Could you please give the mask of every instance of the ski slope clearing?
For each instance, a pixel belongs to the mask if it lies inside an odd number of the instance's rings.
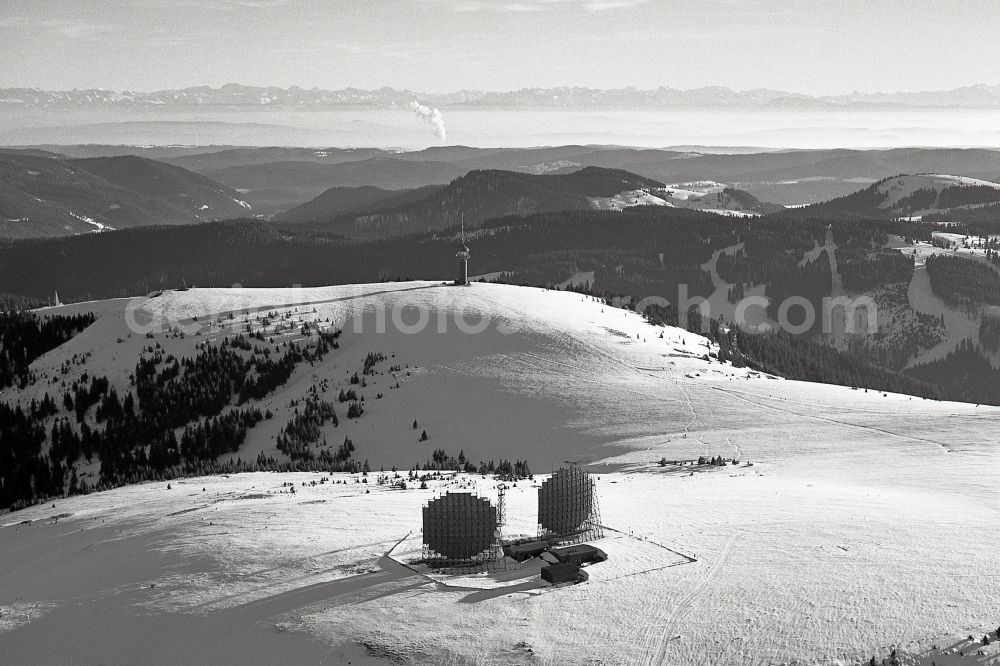
[[[601,210],[619,210],[635,206],[655,206],[693,209],[715,214],[742,217],[755,217],[760,215],[764,209],[756,199],[744,193],[743,197],[735,199],[724,191],[730,186],[712,181],[696,181],[696,182],[668,185],[662,188],[649,188],[625,191],[611,197],[588,197],[593,208]]]
[[[612,197],[588,197],[595,209],[602,210],[620,210],[624,208],[635,206],[652,206],[675,207],[675,205],[667,200],[645,190],[634,190],[622,192]]]
[[[564,664],[701,664],[854,663],[887,656],[892,646],[915,655],[993,630],[1000,621],[994,526],[1000,518],[999,409],[775,379],[716,362],[703,339],[677,329],[654,328],[636,315],[569,293],[479,283],[465,288],[416,282],[306,289],[193,289],[142,300],[135,319],[172,318],[176,326],[202,325],[182,339],[153,333],[173,353],[192,353],[193,347],[271,311],[295,324],[279,334],[296,336],[300,321],[329,320],[345,329],[337,355],[299,371],[270,402],[286,406],[320,376],[339,381],[371,350],[393,353],[412,370],[382,401],[369,398],[364,418],[328,431],[331,439],[349,434],[375,468],[425,460],[435,447],[472,458],[527,457],[536,476],[507,492],[508,536],[535,534],[537,484],[565,460],[591,462],[608,536],[596,544],[610,554],[608,562],[588,566],[589,582],[570,587],[542,587],[533,574],[496,583],[425,576],[400,565],[419,531],[421,505],[441,490],[471,489],[495,500],[496,481],[473,474],[395,490],[372,474],[255,473],[150,483],[49,503],[0,517],[0,644],[13,663],[91,662],[206,662]],[[58,368],[63,358],[90,350],[89,369],[126,381],[144,336],[128,337],[123,302],[111,303],[91,328],[35,363],[39,373]],[[741,463],[722,467],[657,464],[706,456],[737,458]],[[244,447],[255,456],[268,436],[256,430]],[[489,322],[478,334],[458,328],[454,314],[465,313],[467,326]],[[431,439],[418,444],[410,424],[417,417]],[[424,311],[427,327],[415,332]]]

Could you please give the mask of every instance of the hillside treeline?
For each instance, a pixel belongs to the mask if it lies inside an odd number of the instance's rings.
[[[96,319],[92,313],[66,316],[60,315],[56,316],[40,317],[34,313],[21,310],[0,311],[0,389],[16,384],[22,387],[29,381],[29,364],[43,354],[63,344],[93,323]]]
[[[980,343],[984,349],[994,352],[1000,352],[1000,316],[994,315],[986,315],[981,319],[979,330],[979,337]]]
[[[934,382],[948,399],[979,404],[1000,405],[1000,369],[993,367],[988,356],[970,340],[964,340],[957,345],[956,349],[948,353],[945,358],[932,362],[916,366],[908,370],[907,374],[921,381]]]
[[[749,333],[735,326],[728,327],[718,320],[705,320],[693,308],[686,317],[686,329],[702,334],[720,345],[720,360],[732,361],[737,367],[748,367],[764,372],[795,380],[818,382],[908,394],[933,399],[941,399],[941,392],[930,382],[908,376],[871,363],[860,357],[842,352],[833,347],[818,342],[807,336],[795,336],[782,331],[763,333]],[[646,308],[644,314],[652,324],[674,327],[678,320],[676,307],[652,305]]]
[[[286,344],[280,355],[267,346],[253,346],[241,336],[215,344],[203,343],[194,357],[177,358],[165,354],[158,345],[149,347],[136,365],[130,390],[122,398],[106,378],[83,375],[65,393],[61,402],[47,399],[24,408],[0,403],[0,507],[20,506],[45,497],[86,492],[144,480],[168,478],[210,469],[216,459],[239,450],[248,430],[268,416],[250,403],[265,397],[287,381],[295,367],[302,362],[317,362],[338,347],[339,331],[320,332],[309,345]],[[100,460],[99,481],[92,487],[76,478],[74,464],[83,459],[90,461],[96,454]],[[54,417],[50,431],[43,425],[49,417]]]
[[[930,213],[924,216],[923,221],[927,223],[953,225],[950,230],[955,231],[954,224],[959,223],[958,233],[964,233],[969,235],[986,236],[1000,233],[1000,203],[994,203],[971,208],[961,208],[939,213]]]
[[[57,288],[65,301],[139,295],[160,289],[186,286],[307,286],[381,281],[400,278],[453,278],[458,229],[368,242],[352,241],[336,235],[279,227],[254,221],[235,221],[186,227],[163,227],[31,242],[0,249],[0,291],[42,299]],[[687,270],[710,259],[713,249],[735,242],[742,223],[701,212],[659,208],[622,211],[573,211],[491,220],[469,241],[473,249],[472,272],[518,271],[536,283],[559,282],[569,276],[549,269],[554,260],[564,266],[596,261],[614,268],[624,255],[654,262],[665,270]]]
[[[1000,273],[986,264],[977,260],[947,255],[933,255],[928,257],[926,265],[931,281],[931,287],[934,294],[952,306],[966,306],[977,307],[983,305],[1000,305]]]
[[[857,293],[868,291],[893,283],[904,282],[908,284],[911,280],[914,268],[914,259],[912,255],[908,256],[898,250],[882,248],[876,249],[864,249],[838,248],[836,253],[838,267],[844,289],[848,292]]]

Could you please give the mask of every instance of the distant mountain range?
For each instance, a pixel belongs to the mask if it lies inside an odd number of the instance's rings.
[[[101,157],[74,159],[42,151],[0,151],[0,238],[20,238],[70,235],[140,226],[168,224],[189,224],[249,215],[252,208],[232,189],[180,167],[136,156]]]
[[[109,227],[117,228],[153,224],[185,224],[237,217],[279,217],[287,222],[325,223],[357,218],[363,213],[387,213],[402,206],[417,222],[400,225],[394,233],[435,227],[439,222],[423,223],[422,218],[449,216],[445,226],[457,224],[463,211],[471,224],[478,220],[477,205],[485,216],[548,210],[566,195],[544,194],[552,176],[571,176],[587,166],[628,172],[626,185],[609,190],[577,191],[569,208],[587,208],[579,196],[606,200],[588,203],[611,207],[636,204],[636,197],[656,205],[765,214],[774,210],[767,203],[798,206],[828,201],[863,190],[875,182],[902,174],[948,174],[1000,183],[1000,151],[981,149],[826,150],[717,154],[686,150],[629,149],[620,147],[571,145],[526,149],[444,146],[409,152],[375,149],[203,146],[43,145],[25,149],[0,149],[0,238],[20,238],[85,233]],[[439,200],[426,215],[410,208],[470,173],[515,172],[496,177],[508,190],[482,192],[481,201],[455,206]],[[364,236],[370,233],[351,223],[340,232]],[[869,207],[866,215],[906,214]],[[650,197],[627,193],[644,189]]]
[[[738,91],[725,87],[711,86],[687,90],[664,87],[648,90],[632,88],[600,89],[574,87],[534,88],[499,92],[463,90],[447,93],[430,93],[385,87],[371,90],[348,88],[337,90],[248,86],[232,83],[216,88],[205,86],[148,92],[96,89],[49,91],[36,88],[0,88],[0,108],[68,107],[73,108],[142,107],[265,107],[311,109],[351,106],[372,107],[406,107],[414,100],[439,107],[534,108],[693,108],[776,109],[925,108],[1000,108],[1000,85],[975,85],[942,91],[853,93],[846,95],[816,96],[766,89]]]
[[[1000,151],[980,149],[824,150],[728,154],[708,154],[692,150],[629,149],[617,147],[569,145],[526,149],[445,146],[410,152],[367,149],[239,148],[206,148],[204,154],[193,154],[181,148],[82,146],[68,147],[42,146],[49,150],[79,157],[127,152],[181,166],[236,189],[254,208],[254,214],[273,215],[307,202],[331,187],[374,187],[397,190],[447,184],[473,170],[508,170],[540,175],[568,173],[588,165],[623,170],[668,184],[715,181],[749,192],[762,201],[797,205],[822,201],[855,192],[880,179],[903,173],[946,173],[992,180],[1000,178]]]

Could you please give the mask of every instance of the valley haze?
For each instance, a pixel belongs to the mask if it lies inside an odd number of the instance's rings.
[[[778,149],[1000,146],[1000,123],[994,110],[1000,107],[1000,86],[972,86],[948,91],[904,93],[859,93],[835,96],[812,96],[765,89],[740,91],[718,86],[685,90],[668,88],[648,89],[533,88],[507,92],[459,91],[452,93],[426,93],[388,88],[334,90],[263,87],[229,84],[216,88],[206,86],[153,92],[115,91],[100,89],[59,91],[19,88],[0,89],[0,144],[20,145],[49,143],[291,145],[417,149],[443,143],[440,130],[421,133],[411,105],[417,102],[437,111],[452,143],[483,147],[524,147],[575,143],[654,147],[681,146],[727,146]]]

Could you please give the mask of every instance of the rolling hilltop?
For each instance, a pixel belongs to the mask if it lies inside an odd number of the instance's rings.
[[[420,188],[396,190],[385,189],[372,186],[350,187],[333,187],[325,191],[315,198],[280,214],[274,218],[278,221],[292,223],[326,221],[347,213],[362,211],[383,210],[421,201],[437,193],[446,186],[429,185]]]
[[[140,226],[189,224],[246,215],[251,211],[235,191],[208,178],[179,167],[136,156],[103,157],[72,159],[36,151],[0,151],[0,237],[13,238],[59,236]]]
[[[587,210],[595,207],[593,198],[612,197],[622,192],[650,188],[663,188],[662,183],[621,170],[588,167],[571,173],[552,175],[535,175],[501,170],[474,170],[423,199],[393,207],[380,208],[363,214],[336,216],[320,225],[325,230],[353,237],[375,238],[454,227],[463,220],[470,227],[479,226],[484,220],[512,215],[522,216],[535,213],[571,210]],[[313,219],[322,220],[322,208],[315,202],[310,202]],[[294,208],[287,216],[293,219],[299,212]]]
[[[952,210],[971,209],[1000,202],[1000,183],[973,178],[942,174],[899,175],[881,180],[865,189],[849,195],[799,209],[797,215],[828,216],[845,216],[861,218],[902,217],[921,217],[925,215],[941,214]]]
[[[3,391],[0,399],[36,411],[40,425],[0,439],[8,490],[46,489],[39,504],[0,517],[0,640],[13,663],[105,662],[148,652],[154,662],[253,661],[399,663],[406,654],[421,662],[571,663],[583,644],[591,661],[646,664],[865,662],[871,654],[926,655],[931,643],[972,653],[980,647],[963,637],[994,630],[996,555],[989,528],[970,528],[970,516],[987,526],[1000,519],[994,426],[998,409],[771,378],[718,360],[720,348],[697,336],[579,294],[504,285],[449,286],[429,281],[299,289],[189,289],[136,301],[138,321],[168,323],[143,335],[129,330],[123,300],[44,310],[39,316],[94,311],[96,323],[34,361],[32,385]],[[532,476],[507,481],[505,540],[536,537],[538,485],[558,466],[592,463],[605,537],[595,542],[610,558],[589,568],[589,583],[552,588],[538,580],[538,561],[487,576],[412,571],[420,550],[421,506],[442,492],[471,491],[494,501],[500,479],[489,473],[489,462],[527,458]],[[432,322],[418,332],[376,328],[374,312],[402,311],[409,325],[417,308]],[[726,465],[698,464],[698,457],[725,457]],[[371,315],[358,330],[351,321],[366,310]]]

